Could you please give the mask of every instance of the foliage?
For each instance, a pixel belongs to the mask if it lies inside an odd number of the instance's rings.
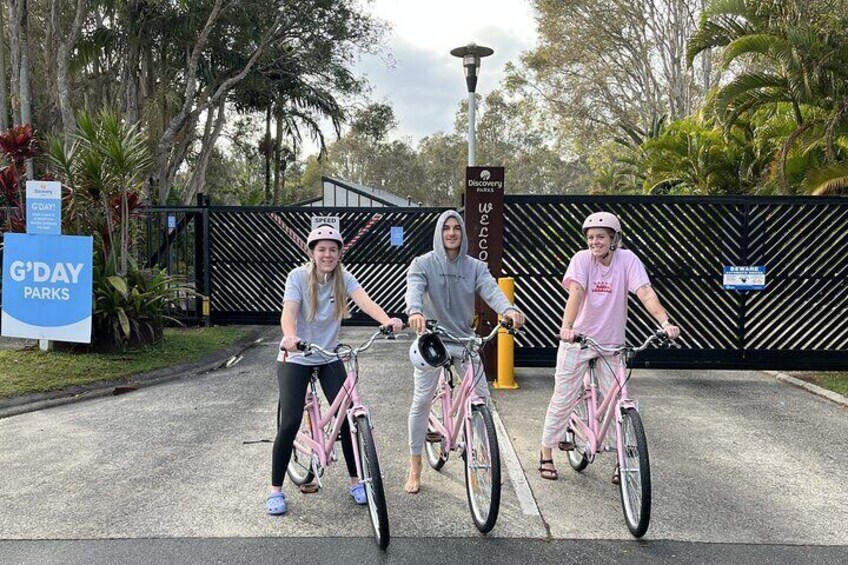
[[[162,268],[140,269],[134,260],[130,260],[127,272],[123,275],[119,273],[113,257],[96,253],[93,269],[93,322],[96,340],[102,341],[111,339],[116,347],[122,348],[131,342],[142,340],[159,340],[164,321],[178,322],[168,315],[180,301],[192,299],[197,295],[192,288],[180,284]]]
[[[144,176],[151,162],[144,135],[137,126],[123,123],[113,112],[103,112],[96,116],[82,113],[78,119],[76,137],[70,148],[66,148],[63,138],[53,137],[48,142],[48,155],[58,178],[69,192],[63,210],[63,233],[93,235],[95,241],[93,264],[93,327],[95,344],[107,343],[119,348],[140,340],[155,341],[161,337],[161,329],[176,302],[195,296],[193,290],[184,286],[158,268],[141,269],[133,258],[137,252],[142,227],[138,221],[144,200]]]
[[[806,192],[816,194],[846,190],[844,142],[848,129],[845,118],[848,112],[848,17],[844,0],[790,0],[786,2],[769,2],[762,0],[718,0],[711,3],[703,14],[698,31],[690,42],[688,53],[690,61],[698,54],[711,49],[722,49],[723,72],[732,78],[714,92],[712,108],[727,132],[747,116],[757,116],[784,126],[791,117],[793,127],[785,132],[773,154],[769,168],[771,173],[765,187],[771,186],[781,193]],[[766,123],[763,132],[775,129]]]
[[[244,336],[246,330],[236,327],[211,327],[207,328],[168,328],[164,330],[164,339],[156,344],[114,353],[101,353],[81,355],[66,351],[54,351],[48,354],[33,349],[0,351],[0,366],[4,367],[0,382],[0,399],[29,393],[59,390],[100,381],[127,380],[138,374],[182,363],[190,362],[216,352],[231,345]]]
[[[537,14],[538,46],[522,55],[520,66],[514,67],[509,80],[529,96],[539,96],[560,140],[584,154],[591,153],[618,134],[619,123],[632,123],[644,126],[657,116],[668,115],[674,120],[684,117],[694,110],[715,79],[708,54],[697,68],[686,66],[683,48],[694,30],[702,0],[579,0],[564,2],[557,0],[534,0],[533,5]]]
[[[23,187],[26,180],[24,163],[39,154],[40,149],[37,141],[36,134],[31,124],[26,124],[21,126],[13,127],[4,132],[0,133],[0,151],[9,163],[0,170],[0,204],[4,211],[2,224],[0,224],[0,233],[7,232],[24,232],[26,227],[24,206],[25,202]]]

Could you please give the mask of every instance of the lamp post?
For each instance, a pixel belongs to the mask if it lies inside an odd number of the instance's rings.
[[[466,82],[469,95],[468,104],[469,109],[468,112],[469,123],[468,138],[468,166],[476,166],[476,134],[475,130],[476,110],[476,95],[475,93],[481,58],[492,55],[494,51],[491,48],[477,45],[474,43],[469,43],[468,45],[456,48],[451,50],[451,54],[462,59],[466,78]]]

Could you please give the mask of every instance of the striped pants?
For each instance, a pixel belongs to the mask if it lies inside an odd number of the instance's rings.
[[[547,411],[543,428],[541,446],[548,448],[554,448],[564,439],[567,423],[583,388],[583,380],[591,359],[602,356],[592,348],[581,349],[580,344],[559,342],[555,372],[555,387]],[[615,372],[623,368],[620,358],[613,356],[604,356],[596,364],[595,369],[601,394],[605,396],[614,383]]]

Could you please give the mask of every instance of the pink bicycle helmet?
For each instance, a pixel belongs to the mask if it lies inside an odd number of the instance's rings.
[[[342,237],[338,230],[326,225],[322,225],[312,230],[309,234],[307,240],[307,245],[311,251],[318,242],[324,240],[337,242],[340,248],[344,247],[344,242]]]
[[[621,224],[619,220],[614,214],[607,212],[596,212],[588,216],[584,221],[582,226],[582,230],[584,234],[591,228],[607,228],[613,230],[614,234],[611,249],[615,249],[621,241],[622,233]]]

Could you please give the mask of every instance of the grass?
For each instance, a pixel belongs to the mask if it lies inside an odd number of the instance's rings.
[[[0,399],[28,393],[53,391],[76,385],[102,381],[127,379],[133,375],[195,360],[233,344],[246,333],[245,329],[234,327],[212,327],[208,328],[166,328],[164,339],[156,345],[120,353],[102,354],[86,354],[63,352],[53,352],[45,353],[35,349],[0,351]]]
[[[792,376],[814,384],[842,395],[848,397],[848,372],[803,372],[801,373],[792,373]]]

